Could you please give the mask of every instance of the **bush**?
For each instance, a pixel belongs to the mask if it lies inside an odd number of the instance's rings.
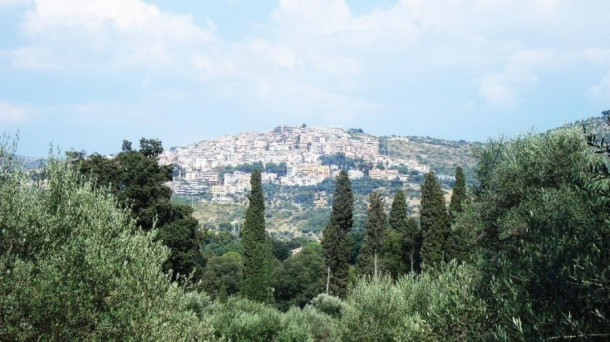
[[[243,299],[231,298],[226,305],[217,303],[209,307],[206,312],[214,328],[216,338],[229,341],[293,341],[297,342],[304,341],[337,341],[339,336],[335,321],[328,316],[311,308],[303,309],[293,308],[284,314],[267,305]]]
[[[443,266],[434,274],[425,272],[417,276],[407,275],[394,284],[389,277],[374,279],[362,279],[351,292],[346,301],[346,309],[342,319],[344,335],[343,340],[352,341],[426,340],[431,341],[459,341],[481,339],[485,318],[485,307],[483,301],[475,297],[472,289],[476,276],[476,271],[470,266],[453,263]]]
[[[215,336],[220,339],[232,341],[273,341],[281,329],[282,331],[281,319],[278,311],[270,307],[263,304],[245,299],[230,298],[226,304],[216,303],[208,308],[206,315],[214,328]]]
[[[218,298],[222,295],[237,295],[240,290],[243,277],[243,267],[241,255],[236,252],[228,252],[221,256],[214,256],[208,261],[202,276],[201,284],[203,288],[208,294],[214,298]]]
[[[483,276],[479,290],[481,297],[486,300],[497,338],[537,340],[574,336],[585,339],[597,336],[610,336],[610,280],[608,276],[608,261],[610,257],[610,201],[596,194],[594,185],[608,180],[596,180],[597,175],[591,172],[604,162],[586,146],[582,132],[576,128],[556,131],[540,136],[523,136],[508,142],[496,141],[491,143],[482,151],[478,171],[480,184],[477,189],[471,226],[486,227],[481,232],[483,250],[480,265]]]
[[[169,254],[168,249],[154,241],[155,232],[144,233],[137,229],[126,211],[117,209],[116,199],[106,190],[95,190],[92,184],[82,179],[66,163],[52,160],[45,172],[47,179],[32,181],[13,166],[7,168],[0,185],[0,340],[41,340],[54,341],[77,340],[181,340],[206,339],[211,331],[205,322],[200,320],[194,312],[188,309],[188,300],[183,289],[171,283],[160,267]],[[0,162],[4,168],[10,159],[10,152],[0,145]]]
[[[309,305],[303,309],[293,308],[283,315],[283,320],[289,324],[295,324],[309,332],[314,341],[325,341],[332,342],[340,340],[340,336],[339,321],[320,311]]]
[[[345,304],[340,298],[325,294],[320,294],[311,301],[311,306],[320,312],[335,318],[341,318],[345,309]]]
[[[274,294],[277,306],[282,310],[286,311],[292,306],[304,307],[310,300],[323,291],[323,286],[325,270],[321,247],[319,243],[310,243],[302,249],[300,253],[285,260],[276,268],[272,278],[272,285],[274,289]]]

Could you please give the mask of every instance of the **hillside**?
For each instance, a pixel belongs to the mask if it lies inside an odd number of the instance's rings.
[[[462,166],[467,177],[471,178],[476,161],[473,150],[483,144],[476,142],[454,141],[425,137],[410,136],[406,137],[391,136],[389,137],[379,137],[380,149],[392,157],[406,159],[414,159],[423,164],[427,165],[438,174],[445,175],[453,175],[457,166]]]
[[[549,132],[565,127],[574,127],[574,126],[582,128],[585,133],[589,134],[595,134],[600,141],[603,137],[606,142],[610,141],[610,126],[608,123],[606,116],[596,116],[584,120],[580,120],[565,125],[555,129],[549,130]],[[610,114],[610,111],[603,112]]]
[[[402,190],[406,193],[410,214],[417,217],[419,210],[419,188],[426,170],[432,170],[439,176],[448,202],[456,166],[462,166],[468,182],[473,180],[476,160],[474,151],[484,145],[478,142],[452,141],[428,137],[406,136],[389,136],[377,137],[354,129],[346,130],[335,128],[329,129],[280,126],[273,131],[266,133],[245,133],[201,142],[190,147],[180,147],[171,149],[177,156],[174,161],[183,161],[179,168],[193,171],[204,162],[200,156],[211,155],[205,148],[211,146],[218,149],[214,154],[223,154],[228,148],[230,156],[235,156],[236,145],[246,146],[248,140],[254,145],[264,146],[264,154],[259,167],[270,165],[275,168],[282,163],[288,151],[304,153],[309,164],[315,164],[321,167],[328,166],[328,174],[322,174],[314,167],[315,176],[299,185],[294,183],[282,184],[278,173],[277,182],[269,181],[264,186],[267,210],[267,225],[270,232],[281,239],[302,236],[318,239],[329,215],[334,184],[331,171],[342,168],[365,173],[383,166],[397,170],[401,178],[392,178],[396,173],[377,179],[365,176],[352,179],[356,201],[354,226],[357,231],[364,228],[368,194],[374,190],[383,193],[388,210],[396,190]],[[214,230],[233,231],[242,219],[245,209],[249,178],[241,178],[237,183],[241,189],[218,200],[218,196],[208,193],[193,196],[198,200],[187,200],[195,206],[195,215],[202,225]],[[610,127],[604,117],[594,117],[557,128],[579,126],[587,132],[610,141]],[[240,170],[247,171],[256,165],[256,159],[249,150],[246,160],[254,164],[235,165],[240,162],[233,160],[224,164],[218,163],[203,174],[208,177],[215,171],[223,167],[220,178],[233,180],[231,173]],[[404,163],[418,166],[417,169],[404,167]],[[188,150],[199,152],[199,156],[189,155]],[[292,159],[295,169],[299,169],[297,159]],[[183,196],[177,196],[176,200],[184,200]],[[283,151],[274,155],[271,151]],[[312,166],[305,165],[305,171]],[[270,140],[263,144],[264,139]]]
[[[282,238],[305,236],[316,239],[320,238],[322,230],[328,219],[334,187],[333,177],[339,169],[349,170],[352,180],[356,203],[355,210],[355,230],[364,229],[368,194],[374,191],[382,192],[388,210],[395,192],[402,189],[406,194],[411,215],[417,216],[419,209],[419,187],[426,172],[433,170],[439,177],[449,200],[455,167],[462,166],[469,180],[476,161],[472,150],[481,144],[462,141],[451,141],[426,137],[377,137],[366,133],[359,129],[296,127],[282,125],[269,132],[249,132],[207,140],[187,146],[171,148],[161,156],[161,163],[173,164],[176,170],[174,180],[171,185],[175,193],[175,200],[191,204],[195,209],[195,217],[208,229],[235,232],[243,219],[249,188],[249,174],[253,168],[262,168],[264,172],[264,185],[267,213],[267,229],[276,236]]]

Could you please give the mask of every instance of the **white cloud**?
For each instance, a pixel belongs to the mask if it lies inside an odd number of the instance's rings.
[[[12,104],[0,101],[0,123],[11,124],[23,123],[27,120],[31,113],[31,112],[27,107],[19,105]]]
[[[17,6],[29,5],[33,0],[0,0],[0,9],[12,7]]]
[[[22,68],[54,68],[61,67],[65,69],[84,68],[94,69],[153,68],[174,67],[182,65],[184,61],[181,51],[203,49],[214,42],[212,26],[203,28],[193,24],[191,16],[169,14],[161,11],[157,6],[138,0],[37,0],[35,8],[26,14],[23,27],[31,43],[14,51],[13,64]]]
[[[597,83],[591,86],[587,91],[588,95],[593,97],[593,98],[601,100],[607,103],[610,98],[610,69],[607,74]]]
[[[544,68],[550,68],[561,64],[562,57],[545,50],[525,50],[520,49],[515,52],[504,67],[502,72],[495,72],[489,73],[481,78],[479,92],[488,103],[500,107],[513,108],[523,99],[527,97],[524,93],[532,90],[538,82],[538,78],[532,70]]]
[[[277,65],[290,71],[294,71],[296,68],[300,67],[301,61],[298,60],[294,52],[290,48],[279,46],[275,46],[264,40],[253,40],[249,42],[248,47],[251,51],[262,56]]]
[[[600,65],[610,65],[610,49],[591,48],[583,51],[583,55],[588,62],[594,63]]]
[[[13,65],[25,69],[62,69],[68,72],[95,71],[119,74],[142,69],[148,71],[143,85],[147,87],[159,78],[193,86],[196,94],[222,94],[224,101],[254,97],[269,109],[319,117],[331,113],[346,120],[370,113],[384,106],[385,101],[403,105],[401,95],[416,92],[422,83],[431,88],[464,88],[468,91],[455,107],[468,111],[482,110],[482,101],[501,108],[515,108],[533,96],[549,70],[557,71],[582,65],[610,66],[610,47],[599,23],[605,20],[604,13],[610,12],[610,2],[598,0],[593,7],[562,0],[448,0],[442,1],[402,0],[355,15],[347,0],[280,0],[269,16],[270,22],[263,23],[233,40],[222,40],[216,36],[216,24],[202,12],[199,22],[187,15],[170,13],[142,0],[37,0],[36,5],[25,17],[23,25],[28,42],[12,51]],[[589,89],[590,94],[607,95],[607,77]],[[377,99],[373,92],[385,94]],[[436,86],[430,82],[444,82]],[[23,0],[0,0],[14,2]]]

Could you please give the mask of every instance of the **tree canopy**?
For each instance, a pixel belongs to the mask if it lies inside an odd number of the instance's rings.
[[[85,180],[63,162],[51,160],[45,170],[45,179],[30,183],[27,176],[16,169],[11,170],[9,176],[0,182],[0,341],[154,340],[180,339],[203,340],[209,337],[209,326],[187,309],[187,298],[183,289],[171,284],[168,276],[163,274],[161,265],[170,254],[167,248],[154,241],[154,233],[137,229],[131,218],[131,213],[117,207],[113,193]],[[0,164],[5,165],[4,152],[0,145]]]
[[[367,221],[365,229],[365,236],[364,243],[361,250],[358,262],[358,268],[361,274],[374,275],[376,278],[380,270],[380,257],[381,251],[387,237],[387,220],[385,211],[383,198],[379,192],[373,192],[369,197],[369,201]]]
[[[108,158],[98,154],[94,154],[86,158],[71,160],[82,174],[92,178],[99,187],[108,187],[124,207],[129,209],[138,226],[147,231],[157,227],[159,231],[158,239],[171,249],[171,254],[165,264],[165,269],[172,272],[174,279],[180,276],[184,277],[193,274],[196,280],[200,277],[203,260],[200,252],[201,238],[197,222],[191,215],[193,210],[188,206],[171,203],[172,190],[163,184],[172,179],[172,167],[159,165],[156,158],[163,150],[160,140],[141,138],[139,151],[131,150],[131,142],[123,141],[123,150],[113,158]]]
[[[322,243],[325,260],[325,264],[327,268],[327,292],[336,296],[343,297],[347,294],[350,254],[351,248],[350,242],[347,235],[351,230],[353,223],[353,212],[354,200],[350,181],[347,172],[343,170],[337,176],[330,221],[324,229]]]
[[[423,238],[421,254],[423,262],[428,266],[438,265],[443,262],[448,261],[448,255],[446,255],[447,243],[450,231],[450,223],[443,193],[439,184],[433,172],[428,172],[421,189],[421,226],[423,234]]]
[[[251,176],[251,190],[244,226],[241,231],[242,237],[244,268],[244,278],[242,288],[242,294],[246,298],[261,302],[265,302],[269,301],[271,297],[270,286],[270,263],[271,250],[265,228],[265,206],[261,181],[261,174],[260,170],[255,170]]]

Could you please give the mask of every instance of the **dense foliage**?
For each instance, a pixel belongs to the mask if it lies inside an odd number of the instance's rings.
[[[380,265],[380,256],[382,247],[385,243],[387,236],[387,222],[383,199],[378,192],[372,192],[369,198],[368,215],[363,246],[362,246],[358,260],[358,269],[360,274],[377,276],[381,268],[385,268]]]
[[[383,247],[383,261],[387,272],[395,279],[409,272],[419,272],[420,268],[421,258],[420,254],[421,250],[422,234],[418,222],[413,218],[407,216],[407,206],[404,192],[398,191],[395,195],[392,203],[389,218],[389,229]]]
[[[244,297],[255,301],[266,302],[270,300],[270,261],[271,249],[265,229],[265,206],[261,182],[261,174],[260,170],[256,170],[252,173],[251,180],[251,192],[244,225],[242,232],[243,257],[244,259],[244,278],[242,288],[242,293]]]
[[[610,336],[610,326],[608,319],[610,312],[610,227],[609,223],[610,203],[607,198],[598,195],[585,184],[607,186],[609,179],[598,179],[593,171],[604,162],[585,144],[581,131],[573,129],[552,132],[543,136],[524,136],[507,143],[493,142],[480,153],[481,164],[478,171],[481,182],[476,192],[473,217],[465,218],[459,223],[473,229],[482,228],[482,250],[480,264],[482,275],[480,290],[491,312],[496,313],[489,318],[498,326],[498,336],[505,336],[510,339],[539,339],[571,336],[588,339]]]
[[[421,189],[421,213],[420,218],[423,237],[421,252],[423,263],[430,268],[443,262],[449,261],[449,256],[447,252],[448,245],[447,241],[450,231],[450,222],[443,193],[438,182],[435,177],[434,173],[431,172],[427,174]]]
[[[580,129],[566,129],[542,135],[527,135],[507,141],[491,141],[478,152],[477,184],[457,215],[449,216],[434,176],[421,187],[427,198],[441,204],[428,219],[422,209],[424,246],[436,214],[444,214],[443,247],[435,266],[418,269],[418,249],[423,237],[417,221],[407,216],[404,194],[396,193],[383,239],[381,257],[389,272],[350,280],[349,261],[372,242],[367,232],[349,232],[353,223],[353,194],[345,171],[338,178],[331,217],[322,245],[302,239],[278,245],[272,254],[271,242],[264,232],[264,205],[259,175],[255,174],[247,224],[259,228],[255,236],[265,262],[262,273],[275,268],[271,282],[263,286],[266,297],[274,288],[275,305],[266,303],[270,297],[255,300],[245,299],[243,275],[257,267],[245,262],[249,247],[247,227],[242,240],[225,232],[204,234],[203,250],[207,260],[203,280],[196,286],[184,287],[163,272],[162,266],[171,253],[156,237],[162,229],[138,230],[132,212],[117,206],[117,191],[95,185],[62,162],[52,160],[42,176],[31,177],[23,173],[10,148],[0,145],[0,340],[88,340],[343,341],[475,341],[608,340],[610,336],[610,195],[610,178],[605,147],[586,140]],[[377,194],[370,195],[370,223],[386,221],[382,201]],[[328,265],[346,265],[340,272],[331,273],[331,294],[324,294]],[[301,253],[287,257],[286,248],[306,244]],[[146,150],[154,154],[160,146],[151,143]],[[271,257],[275,255],[287,258],[281,262]]]
[[[96,153],[84,159],[84,153],[68,153],[71,162],[75,164],[80,173],[93,179],[98,187],[109,188],[120,202],[123,207],[129,208],[137,225],[147,232],[155,227],[159,229],[158,239],[170,248],[171,253],[164,266],[167,271],[171,271],[174,279],[192,275],[195,281],[201,276],[202,257],[200,251],[201,237],[199,233],[197,220],[191,216],[193,209],[189,206],[176,204],[170,202],[172,191],[164,183],[172,179],[172,170],[170,166],[163,166],[159,165],[156,158],[163,150],[161,142],[154,139],[142,139],[140,141],[140,149],[136,151],[132,149],[131,142],[123,141],[123,151],[112,158],[107,158]]]
[[[169,249],[154,241],[156,232],[144,232],[136,228],[129,212],[117,209],[115,198],[109,190],[96,188],[91,182],[82,180],[74,169],[52,159],[45,171],[46,179],[33,182],[11,165],[0,182],[0,341],[74,341],[205,339],[210,330],[209,325],[187,309],[189,297],[162,272],[161,265],[169,255]],[[0,148],[0,160],[4,168],[8,163],[7,151]]]
[[[243,263],[241,255],[233,250],[220,256],[211,257],[207,262],[202,278],[202,287],[209,295],[215,298],[220,298],[224,296],[238,295],[241,289],[243,278]]]
[[[281,310],[287,310],[293,306],[303,307],[310,302],[313,298],[324,290],[325,272],[321,244],[313,242],[303,248],[301,252],[285,260],[275,271],[272,280],[272,284],[277,305]]]
[[[465,177],[463,171],[461,167],[456,168],[455,182],[453,190],[449,207],[449,214],[453,221],[456,216],[463,212],[463,203],[466,199],[466,182]]]
[[[322,242],[323,250],[327,272],[327,293],[340,297],[344,297],[347,293],[348,287],[349,265],[351,245],[347,235],[350,231],[353,225],[353,210],[354,202],[351,184],[346,171],[341,171],[337,177],[330,221],[324,230]]]

